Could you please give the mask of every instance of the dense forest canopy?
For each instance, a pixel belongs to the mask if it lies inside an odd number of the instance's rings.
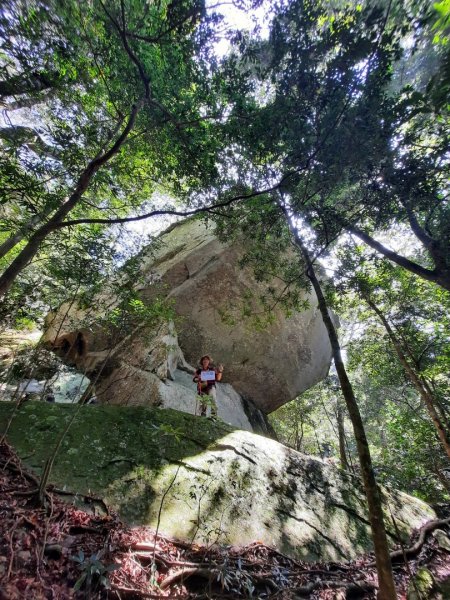
[[[269,322],[272,306],[281,304],[287,312],[302,309],[301,290],[314,288],[332,344],[336,374],[271,416],[281,440],[311,454],[336,454],[343,468],[355,470],[359,459],[375,530],[380,524],[375,478],[408,490],[431,502],[448,500],[450,443],[449,403],[450,215],[448,190],[450,55],[449,1],[430,3],[423,0],[308,1],[304,0],[206,2],[202,0],[114,1],[5,0],[0,10],[0,167],[0,317],[5,328],[40,327],[49,309],[82,296],[84,304],[124,270],[136,274],[140,247],[126,247],[124,241],[133,221],[149,223],[159,215],[205,218],[223,239],[245,238],[245,264],[253,266],[258,282],[277,277],[285,283],[282,294],[269,286],[260,302]],[[128,285],[122,307],[146,318],[168,318],[170,309],[143,310]],[[374,539],[386,599],[393,596],[381,533]],[[331,307],[341,318],[339,334],[327,315]],[[232,24],[245,16],[246,28]]]

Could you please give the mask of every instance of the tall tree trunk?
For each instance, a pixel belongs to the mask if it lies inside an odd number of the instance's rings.
[[[118,152],[130,133],[134,125],[138,113],[143,104],[144,100],[140,100],[132,108],[128,121],[121,134],[109,150],[103,153],[99,156],[91,160],[80,176],[76,185],[75,189],[66,202],[60,206],[54,214],[45,224],[38,228],[30,238],[27,244],[0,277],[0,298],[6,294],[20,273],[36,255],[42,243],[46,238],[64,219],[71,210],[78,204],[96,172]]]
[[[315,272],[314,266],[307,250],[297,231],[291,224],[288,212],[284,206],[280,206],[285,215],[296,245],[299,249],[307,266],[306,273],[312,284],[318,300],[318,304],[331,344],[334,362],[347,408],[353,427],[368,506],[369,518],[372,532],[379,583],[379,600],[396,600],[396,593],[392,570],[380,496],[372,465],[372,461],[364,427],[352,386],[348,377],[342,357],[337,333],[329,313],[325,298]]]
[[[393,345],[400,362],[401,363],[408,378],[417,390],[425,405],[446,453],[450,458],[450,438],[446,429],[440,418],[434,405],[434,400],[429,388],[424,383],[409,362],[406,355],[403,351],[402,346],[400,341],[382,312],[374,302],[370,298],[363,294],[364,299],[368,305],[377,315],[385,328],[388,335]]]
[[[425,378],[421,378],[422,383],[425,389],[428,393],[433,399],[435,406],[439,412],[441,417],[446,425],[448,431],[450,430],[449,413],[446,407],[442,404],[441,400],[437,397],[437,393],[430,384]]]

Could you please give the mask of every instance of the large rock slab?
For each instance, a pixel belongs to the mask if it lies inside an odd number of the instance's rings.
[[[28,466],[39,472],[52,451],[58,435],[77,410],[77,416],[62,444],[51,474],[51,481],[59,487],[81,495],[87,494],[101,497],[129,523],[157,525],[162,533],[189,541],[243,545],[257,540],[275,547],[293,557],[308,560],[346,560],[372,549],[367,511],[362,485],[359,479],[320,460],[299,453],[269,439],[177,411],[151,409],[140,407],[48,405],[31,401],[21,408],[13,419],[8,438]],[[382,489],[390,542],[397,540],[390,515],[392,510],[404,540],[411,530],[436,517],[431,508],[423,502],[404,493]],[[10,403],[0,403],[0,435],[13,409]]]
[[[330,365],[331,349],[314,293],[304,296],[310,307],[289,317],[278,307],[274,308],[271,322],[265,329],[258,329],[239,317],[243,303],[254,303],[255,311],[261,310],[257,299],[267,290],[264,284],[256,282],[251,269],[238,266],[245,250],[239,243],[222,243],[200,220],[187,220],[171,228],[159,237],[157,247],[152,246],[142,253],[141,276],[136,284],[141,299],[148,303],[162,295],[173,302],[177,317],[175,337],[179,350],[171,355],[178,366],[195,365],[202,354],[210,354],[225,365],[224,382],[231,384],[240,395],[266,414],[291,400],[326,376]],[[85,313],[72,306],[62,308],[48,320],[46,339],[49,346],[60,350],[60,355],[87,374],[96,373],[101,391],[108,388],[111,402],[125,403],[130,396],[135,404],[149,404],[154,386],[151,378],[146,377],[145,372],[153,372],[164,381],[166,366],[158,373],[148,365],[156,360],[160,365],[160,342],[146,330],[136,331],[131,340],[111,341],[100,326],[83,328]],[[111,386],[111,381],[130,381],[130,377],[124,377],[124,368],[129,375],[131,369],[139,369],[135,376],[141,381],[131,395],[126,384]],[[108,368],[101,371],[100,363],[107,358],[109,362]],[[273,280],[272,285],[281,291],[280,283]]]

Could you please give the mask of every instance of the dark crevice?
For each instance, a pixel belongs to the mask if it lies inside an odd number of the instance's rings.
[[[137,465],[137,463],[135,460],[124,457],[118,457],[110,460],[106,463],[100,466],[101,469],[104,469],[113,464],[120,463],[128,463],[133,465]]]
[[[279,513],[289,518],[291,518],[298,522],[303,523],[315,531],[329,543],[333,546],[333,547],[345,560],[346,556],[344,553],[335,542],[316,527],[310,523],[305,519],[297,517],[288,512],[281,509],[276,509],[278,513]]]
[[[327,489],[322,489],[318,487],[309,479],[308,478],[308,474],[306,470],[302,470],[302,472],[297,471],[297,472],[294,471],[290,469],[286,469],[286,473],[291,476],[295,478],[297,478],[301,476],[305,477],[307,480],[308,485],[318,493],[322,495],[328,495],[327,493]]]
[[[308,483],[312,489],[313,489],[318,493],[322,495],[327,495],[328,497],[327,490],[323,489],[321,489],[309,480],[308,479]]]
[[[211,472],[205,469],[195,467],[181,460],[172,460],[173,463],[181,466],[185,468],[186,470],[200,473],[205,474],[209,476],[213,476]]]
[[[213,451],[215,451],[230,450],[252,463],[252,464],[257,465],[257,462],[245,454],[239,451],[234,447],[232,445],[224,444],[218,444],[213,446],[209,446],[208,450]]]
[[[190,274],[190,278],[196,277],[200,274],[212,264],[218,260],[217,256],[213,256],[210,258],[202,265],[196,270],[194,271]]]
[[[200,442],[200,441],[196,439],[189,436],[183,435],[180,436],[180,437],[193,443],[204,450],[207,450],[208,448],[208,444]]]
[[[240,394],[244,411],[252,427],[254,432],[278,441],[276,433],[269,421],[267,415],[257,408],[251,400],[244,395]]]

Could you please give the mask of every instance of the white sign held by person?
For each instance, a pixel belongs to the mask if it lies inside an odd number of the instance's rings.
[[[201,376],[201,381],[215,381],[216,375],[215,371],[213,370],[208,370],[206,371],[201,371],[200,378]]]

